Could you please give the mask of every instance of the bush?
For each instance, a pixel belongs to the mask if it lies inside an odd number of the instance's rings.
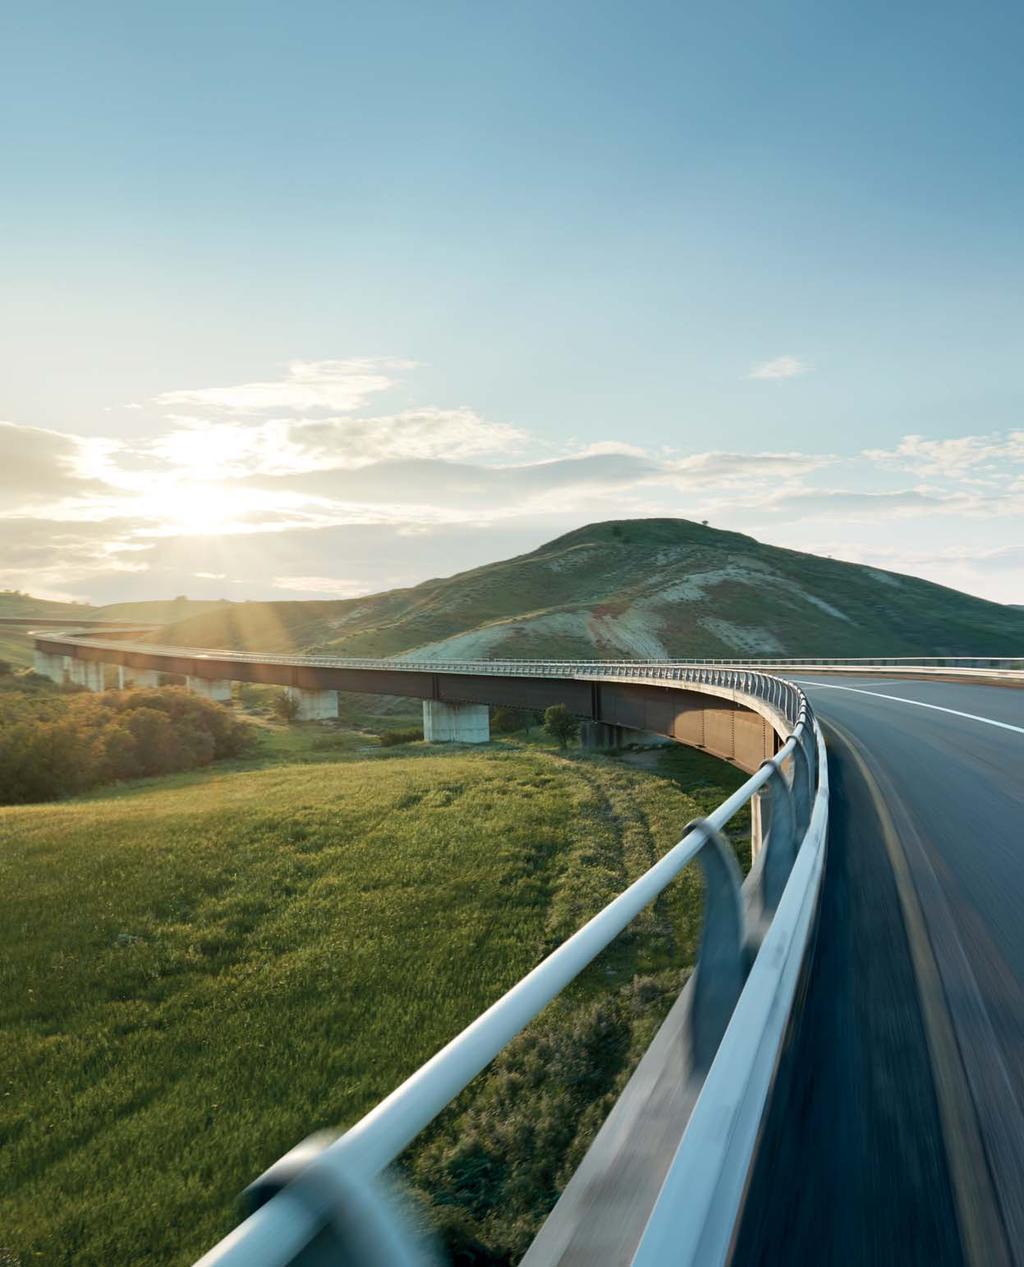
[[[379,738],[381,747],[389,747],[423,740],[423,732],[421,727],[410,727],[402,729],[394,729],[382,732]]]
[[[281,691],[273,700],[273,714],[280,720],[290,723],[297,719],[299,708],[299,703],[297,699],[286,691]]]
[[[493,733],[512,733],[523,729],[525,724],[525,717],[520,711],[501,707],[492,709],[490,719],[490,728]]]
[[[0,805],[54,800],[107,782],[192,769],[246,750],[253,732],[222,706],[174,687],[145,690],[43,695],[26,692],[4,694],[0,715]]]
[[[564,705],[554,705],[545,710],[544,717],[544,728],[547,734],[558,742],[561,748],[566,749],[570,741],[574,740],[579,735],[580,724],[577,718],[570,714]]]

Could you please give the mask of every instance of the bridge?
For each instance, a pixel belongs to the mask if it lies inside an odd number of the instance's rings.
[[[747,782],[708,818],[686,826],[677,846],[340,1138],[305,1140],[246,1189],[251,1215],[201,1260],[201,1267],[272,1267],[320,1262],[419,1264],[436,1261],[415,1237],[388,1186],[386,1169],[462,1088],[688,864],[698,862],[705,881],[705,919],[697,967],[524,1260],[528,1267],[580,1264],[855,1263],[889,1261],[1011,1264],[1024,1259],[1024,865],[1021,858],[1024,785],[1024,660],[705,662],[440,662],[275,655],[165,646],[95,635],[36,633],[36,669],[99,690],[108,682],[153,684],[167,673],[211,698],[227,698],[232,681],[279,684],[294,696],[301,717],[336,715],[338,690],[402,695],[423,701],[425,734],[435,741],[483,742],[489,706],[540,708],[559,702],[582,719],[588,744],[613,748],[628,731],[658,734],[721,756],[749,774]],[[742,881],[725,829],[749,804],[754,864]]]

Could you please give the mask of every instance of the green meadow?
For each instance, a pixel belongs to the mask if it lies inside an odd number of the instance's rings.
[[[124,785],[61,803],[0,809],[3,959],[0,963],[0,1264],[186,1265],[234,1225],[239,1189],[307,1133],[350,1125],[672,845],[685,821],[715,804],[739,776],[715,762],[677,751],[666,774],[639,770],[610,759],[561,755],[541,745],[507,741],[476,751],[408,747],[370,756],[356,738],[326,741],[312,729],[272,732],[251,762]],[[700,880],[688,872],[483,1074],[401,1162],[405,1186],[460,1262],[516,1262],[686,976],[699,934]]]

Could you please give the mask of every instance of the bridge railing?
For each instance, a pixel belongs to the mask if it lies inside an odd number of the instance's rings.
[[[527,676],[565,675],[675,678],[674,669],[710,668],[769,673],[777,669],[875,670],[888,668],[902,672],[934,673],[946,669],[968,674],[1024,673],[1024,657],[907,656],[901,657],[671,658],[656,660],[469,660],[440,660],[399,656],[392,658],[348,657],[259,652],[110,640],[88,637],[42,635],[67,644],[120,651],[131,650],[163,656],[211,661],[235,661],[302,666],[420,672],[449,672]]]
[[[247,1191],[254,1212],[201,1260],[199,1267],[277,1267],[335,1259],[362,1267],[399,1267],[436,1261],[405,1228],[399,1206],[388,1197],[383,1172],[435,1118],[688,864],[698,861],[704,876],[704,923],[691,997],[688,1056],[704,1085],[668,1179],[700,1170],[706,1147],[722,1182],[709,1199],[683,1218],[672,1262],[710,1264],[724,1259],[697,1255],[705,1244],[728,1247],[802,965],[817,902],[824,849],[828,785],[822,738],[808,701],[797,686],[752,670],[629,665],[603,667],[603,676],[700,682],[719,690],[770,704],[787,722],[788,735],[780,750],[708,817],[690,824],[678,844],[341,1137],[327,1144],[313,1137],[284,1157]],[[724,833],[730,820],[761,792],[770,806],[758,864],[759,906],[767,931],[751,966],[748,952],[752,939],[736,857]],[[432,672],[483,671],[478,662],[428,662]],[[515,672],[566,672],[566,665],[515,663]],[[724,1059],[728,1063],[731,1096],[718,1070]],[[394,661],[365,661],[359,666],[396,668]],[[658,1204],[653,1236],[668,1217]],[[511,667],[487,661],[487,672],[511,672]],[[314,1242],[328,1258],[305,1257]],[[571,666],[588,677],[597,664]],[[646,1263],[669,1261],[648,1255]]]

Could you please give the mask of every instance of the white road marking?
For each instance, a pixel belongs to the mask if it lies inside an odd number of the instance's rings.
[[[841,690],[867,695],[943,712],[1015,732],[1024,734],[1024,727],[1011,724],[954,709],[904,697],[900,697],[880,692],[846,686],[799,679],[791,679],[799,685]]]

